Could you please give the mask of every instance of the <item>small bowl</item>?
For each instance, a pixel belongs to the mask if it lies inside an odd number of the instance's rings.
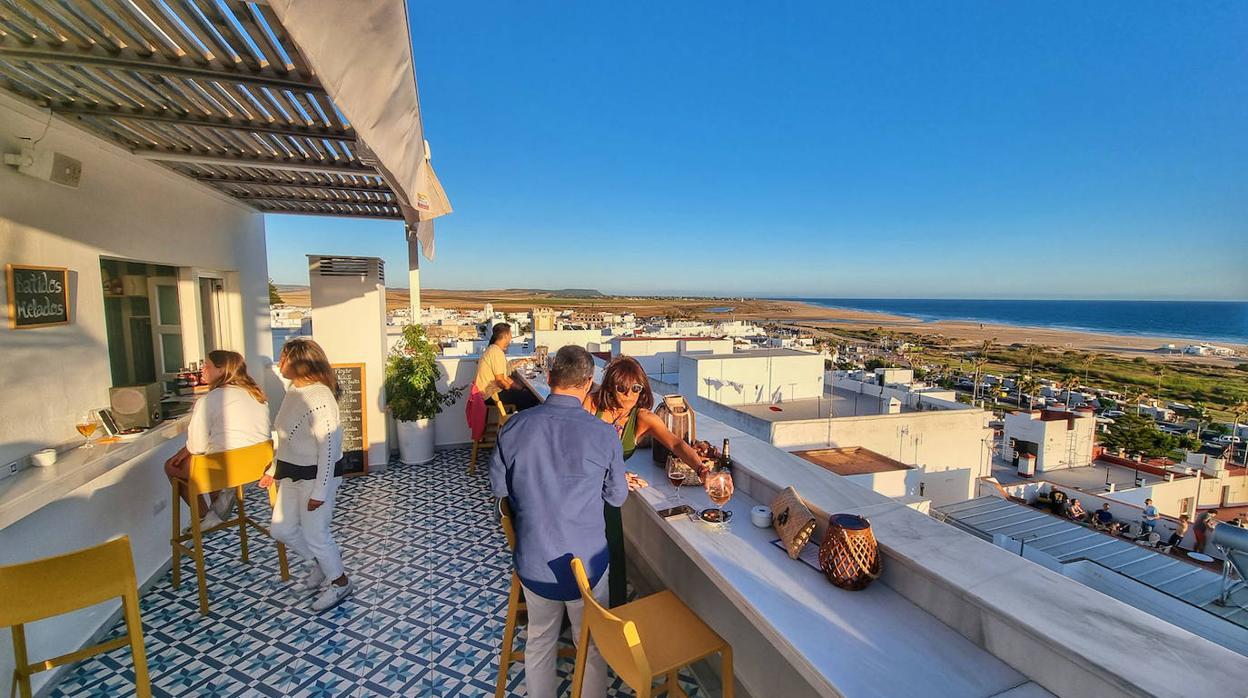
[[[36,452],[31,455],[31,461],[33,465],[40,467],[47,467],[53,465],[57,459],[57,451],[52,448],[47,448]]]
[[[760,528],[768,528],[772,526],[772,513],[769,507],[763,506],[756,506],[751,509],[750,517],[753,525]]]

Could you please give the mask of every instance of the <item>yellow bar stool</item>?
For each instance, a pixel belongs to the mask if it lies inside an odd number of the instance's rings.
[[[503,404],[496,395],[489,400],[495,409],[487,411],[486,425],[481,439],[474,441],[470,457],[469,474],[475,476],[478,453],[492,449],[496,445],[498,433],[510,417],[518,411],[514,405]],[[491,414],[496,415],[496,419],[491,420]]]
[[[719,651],[722,659],[722,697],[733,698],[732,648],[671,592],[666,590],[608,610],[603,608],[593,596],[582,562],[575,557],[571,563],[584,603],[583,619],[572,685],[572,698],[581,697],[588,644],[592,639],[607,663],[624,682],[634,690],[638,698],[648,698],[658,693],[688,698],[678,682],[680,669]],[[653,687],[654,678],[666,676],[666,681],[657,688]]]
[[[135,695],[144,698],[151,696],[144,648],[135,573],[128,536],[123,536],[102,544],[66,554],[0,568],[0,626],[11,626],[15,663],[10,695],[18,688],[22,698],[32,698],[30,677],[34,674],[130,645],[135,669]],[[127,632],[124,636],[47,660],[30,663],[25,640],[25,624],[91,606],[117,597],[121,597]]]
[[[201,615],[209,613],[202,535],[212,531],[237,526],[240,538],[241,560],[245,563],[249,561],[248,544],[248,525],[270,538],[269,530],[246,514],[244,487],[259,480],[273,459],[274,451],[271,441],[212,454],[192,456],[188,481],[173,479],[172,535],[171,542],[173,554],[172,581],[174,590],[179,588],[181,580],[181,556],[187,556],[195,561]],[[238,510],[236,516],[208,529],[201,529],[198,496],[224,489],[235,489]],[[179,496],[181,487],[188,488],[191,513],[190,531],[182,534]],[[278,554],[281,578],[286,581],[290,578],[285,546],[278,542]],[[271,506],[275,497],[274,487],[268,491]]]
[[[515,650],[514,643],[519,616],[527,611],[519,578],[513,567],[512,572],[504,634],[502,642],[495,696],[499,698],[505,698],[508,673],[512,662],[524,662],[524,652]],[[515,532],[510,509],[506,499],[499,502],[502,526],[510,550],[514,552],[515,546]],[[566,647],[558,649],[558,657],[575,657],[575,651],[571,648]]]

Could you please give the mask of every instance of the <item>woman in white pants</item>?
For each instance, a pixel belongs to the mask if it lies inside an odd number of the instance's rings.
[[[266,489],[276,480],[278,493],[271,524],[271,535],[312,565],[301,585],[301,590],[316,597],[312,604],[313,610],[320,612],[338,605],[352,592],[352,585],[343,568],[340,551],[332,536],[330,527],[336,492],[341,482],[342,432],[337,401],[339,389],[335,375],[322,348],[311,340],[297,339],[287,342],[282,348],[279,364],[281,375],[293,383],[284,398],[273,425],[277,436],[276,462],[258,483]]]

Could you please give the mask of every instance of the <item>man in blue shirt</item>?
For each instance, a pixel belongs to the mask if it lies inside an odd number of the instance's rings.
[[[552,393],[543,404],[512,416],[500,432],[489,468],[493,496],[508,499],[516,535],[514,565],[524,590],[528,616],[528,634],[525,650],[526,693],[533,698],[556,698],[556,646],[565,610],[573,626],[573,637],[579,639],[583,605],[570,565],[573,556],[582,559],[595,597],[605,607],[608,593],[607,577],[608,555],[603,505],[622,506],[628,494],[622,447],[614,429],[581,407],[593,383],[593,357],[581,347],[565,346],[556,353],[548,376]],[[606,665],[596,647],[588,648],[583,694],[595,698],[606,695]]]
[[[1145,535],[1152,533],[1159,521],[1160,517],[1158,510],[1153,504],[1152,499],[1146,499],[1142,519],[1142,530]]]

